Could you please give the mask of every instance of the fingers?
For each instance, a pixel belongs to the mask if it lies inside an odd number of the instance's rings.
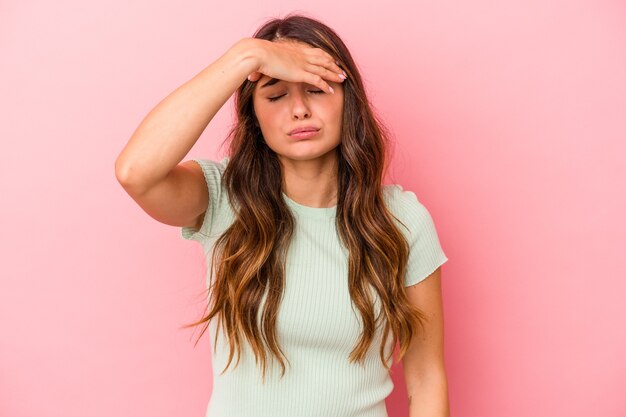
[[[333,70],[328,69],[318,65],[311,65],[307,67],[307,70],[316,74],[320,76],[325,79],[339,83],[343,82],[346,78],[345,73],[340,69],[338,73]]]
[[[302,47],[288,44],[281,45],[297,51],[303,54],[304,61],[300,61],[300,65],[304,64],[302,76],[305,82],[316,86],[326,92],[335,93],[326,80],[341,83],[346,79],[347,75],[331,55],[323,49],[307,46]],[[259,71],[254,71],[247,76],[248,81],[255,82],[262,78],[264,74]],[[289,80],[293,82],[298,80]]]
[[[318,75],[310,72],[306,72],[305,75],[306,80],[304,81],[312,85],[314,85],[325,91],[329,93],[334,94],[334,91],[330,85]]]
[[[338,75],[341,74],[347,77],[347,75],[339,65],[338,61],[337,61],[329,54],[325,51],[319,48],[315,48],[309,57],[309,61],[314,64],[326,68],[328,71]],[[336,76],[331,79],[337,79],[337,76]]]
[[[317,49],[321,52],[308,58],[312,65],[308,66],[307,70],[319,77],[320,81],[317,81],[317,78],[311,78],[317,82],[315,85],[321,86],[323,90],[332,92],[332,88],[327,84],[325,80],[333,81],[339,83],[343,82],[347,76],[345,72],[338,66],[336,61],[331,56],[321,49]]]
[[[309,65],[306,69],[310,78],[309,83],[315,85],[319,87],[323,90],[332,93],[334,93],[332,89],[326,81],[327,80],[333,81],[339,83],[343,82],[346,79],[334,72],[326,68],[320,66],[314,65]],[[344,71],[339,70],[342,72],[342,76]]]

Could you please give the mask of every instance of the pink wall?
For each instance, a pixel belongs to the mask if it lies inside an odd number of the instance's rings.
[[[368,3],[353,1],[276,2],[271,6],[249,2],[186,2],[184,8],[172,1],[94,3],[3,1],[0,34],[0,135],[3,147],[0,157],[2,256],[0,275],[0,417],[203,416],[211,389],[209,343],[206,336],[193,348],[198,332],[178,328],[197,318],[202,309],[203,269],[200,246],[180,239],[178,229],[161,224],[146,215],[125,193],[114,178],[114,160],[143,117],[163,97],[205,67],[237,39],[248,35],[267,18],[298,9],[325,21],[343,37],[361,67],[374,103],[398,139],[392,181],[416,192],[432,213],[449,261],[443,268],[446,350],[452,414],[457,417],[625,416],[626,406],[623,395],[626,373],[626,265],[624,259],[626,196],[626,5],[616,1],[507,1]],[[188,156],[218,157],[217,144],[226,132],[232,104],[228,102]],[[391,417],[406,416],[401,368],[397,366],[396,389],[387,402]]]

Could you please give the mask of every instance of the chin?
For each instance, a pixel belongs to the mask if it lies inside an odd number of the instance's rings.
[[[293,160],[303,161],[316,159],[322,157],[331,152],[335,150],[336,146],[329,148],[328,147],[321,149],[312,146],[312,147],[305,149],[301,149],[300,152],[296,152],[292,149],[286,152],[279,154],[283,157]]]

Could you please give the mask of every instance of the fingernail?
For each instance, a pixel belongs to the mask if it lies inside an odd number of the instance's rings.
[[[332,91],[330,92],[334,94],[334,89],[333,88],[329,86],[329,90]]]

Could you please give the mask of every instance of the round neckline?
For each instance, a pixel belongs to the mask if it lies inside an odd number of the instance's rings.
[[[314,218],[334,218],[336,214],[337,205],[330,207],[313,207],[300,204],[288,197],[285,193],[281,191],[282,196],[288,205],[295,211],[307,217]]]

